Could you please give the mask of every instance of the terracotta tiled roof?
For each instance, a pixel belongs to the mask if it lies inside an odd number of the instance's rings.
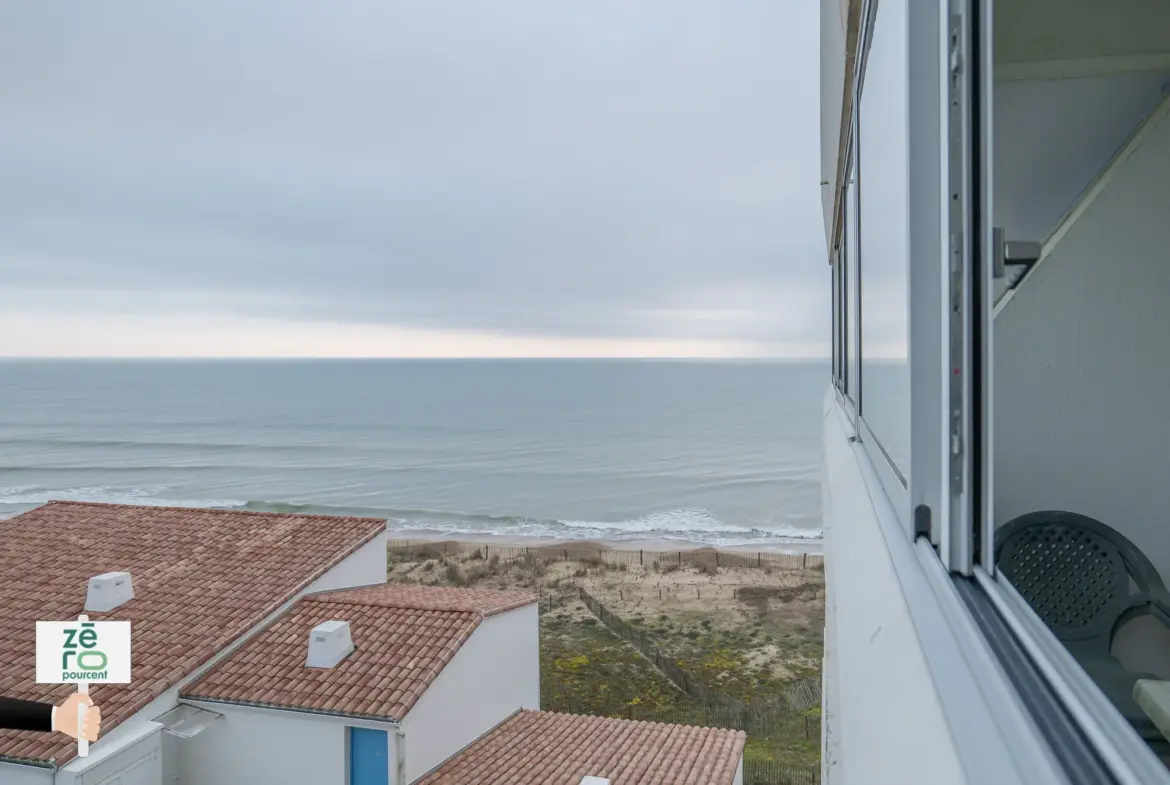
[[[384,530],[385,522],[373,519],[59,502],[54,502],[0,522],[0,652],[0,695],[58,703],[74,690],[72,686],[35,684],[35,620],[70,620],[83,612],[88,579],[109,571],[129,571],[132,576],[136,598],[107,614],[91,613],[90,618],[128,620],[132,623],[132,685],[92,685],[91,696],[102,707],[103,735],[210,659],[215,653],[267,617],[337,563]],[[39,761],[54,759],[59,766],[74,756],[75,746],[59,733],[0,731],[0,758]]]
[[[380,585],[308,595],[274,623],[182,691],[183,697],[396,720],[400,721],[486,616],[534,603],[537,598],[527,592],[445,588],[398,584]],[[331,669],[308,668],[305,663],[310,630],[322,622],[337,619],[349,622],[355,651]]]
[[[590,775],[609,779],[613,785],[732,785],[744,749],[745,733],[737,731],[526,710],[517,713],[417,781],[414,785],[578,785],[584,776]]]

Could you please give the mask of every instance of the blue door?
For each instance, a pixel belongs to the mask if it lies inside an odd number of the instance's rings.
[[[350,785],[389,785],[388,736],[387,731],[362,728],[349,727],[349,738],[350,760],[349,762]]]

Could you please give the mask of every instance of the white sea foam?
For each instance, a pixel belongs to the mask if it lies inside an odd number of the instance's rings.
[[[659,511],[629,519],[609,521],[598,520],[542,519],[528,517],[424,510],[401,510],[367,507],[315,504],[311,502],[248,501],[210,498],[170,498],[168,486],[122,488],[106,485],[83,486],[51,489],[27,485],[0,487],[0,515],[7,515],[53,500],[177,507],[199,507],[307,514],[359,515],[386,518],[391,529],[433,533],[438,536],[489,535],[577,540],[668,540],[714,546],[778,545],[786,542],[814,544],[822,535],[820,528],[805,528],[769,521],[759,527],[729,523],[705,508],[682,508]]]
[[[20,486],[0,487],[0,505],[38,505],[53,501],[79,501],[150,506],[231,508],[243,506],[246,502],[238,500],[210,499],[175,499],[162,496],[168,489],[164,487],[120,488],[103,485],[49,489],[36,486]]]

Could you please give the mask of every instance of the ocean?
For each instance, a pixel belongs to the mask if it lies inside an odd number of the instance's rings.
[[[13,360],[0,362],[0,518],[54,499],[384,517],[397,536],[495,535],[620,541],[665,540],[725,547],[815,548],[821,536],[819,475],[821,400],[829,380],[828,362],[740,361],[525,360],[214,361]]]

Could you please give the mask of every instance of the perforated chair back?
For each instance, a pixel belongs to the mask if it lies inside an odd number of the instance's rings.
[[[997,530],[995,553],[998,567],[1060,640],[1108,653],[1114,632],[1130,611],[1148,604],[1152,592],[1166,590],[1158,572],[1136,546],[1117,531],[1090,517],[1064,511],[1039,511],[1020,516]],[[1137,589],[1131,592],[1131,577]]]

